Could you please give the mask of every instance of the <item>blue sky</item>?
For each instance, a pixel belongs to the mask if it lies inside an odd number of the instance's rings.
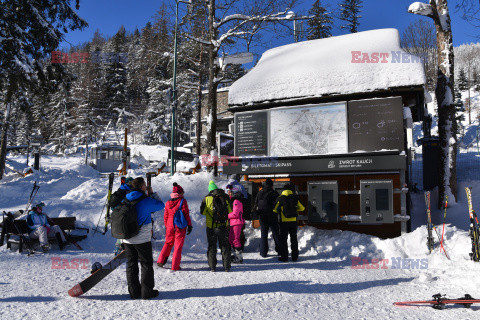
[[[128,31],[134,31],[135,27],[142,28],[148,21],[152,21],[155,13],[163,1],[159,0],[81,0],[79,14],[83,18],[89,23],[89,27],[83,31],[68,32],[61,48],[67,48],[71,45],[76,45],[90,40],[97,28],[102,34],[111,36],[115,34],[122,23]],[[362,15],[359,31],[383,28],[395,28],[402,32],[411,22],[420,19],[432,20],[407,13],[407,8],[414,0],[364,0]],[[455,46],[465,43],[477,42],[480,35],[480,29],[476,29],[468,23],[462,20],[460,12],[455,12],[454,5],[458,0],[449,0],[452,19],[453,37]],[[286,39],[274,40],[268,45],[273,47],[293,42],[293,36]],[[306,12],[314,1],[304,0],[300,6],[294,9],[299,12]],[[323,0],[324,4],[331,3],[332,8],[339,0]],[[345,31],[337,29],[333,31],[334,35],[344,34]],[[165,0],[166,4],[174,5],[174,0]],[[256,49],[261,53],[269,48]]]

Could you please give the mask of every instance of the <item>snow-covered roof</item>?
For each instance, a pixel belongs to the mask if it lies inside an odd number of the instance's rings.
[[[247,74],[232,84],[229,93],[229,105],[233,107],[271,101],[279,102],[285,100],[320,97],[326,95],[338,95],[368,92],[392,88],[410,86],[422,86],[425,82],[425,76],[422,63],[418,58],[411,56],[401,50],[399,32],[395,29],[379,29],[323,39],[306,41],[279,47],[266,51],[255,67]]]

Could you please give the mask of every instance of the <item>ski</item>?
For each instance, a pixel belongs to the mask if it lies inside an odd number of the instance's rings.
[[[111,198],[115,173],[110,173],[109,176],[109,182],[107,198],[107,207],[105,219],[105,225],[103,234],[105,235],[107,231],[108,225],[110,221],[110,203],[109,203]]]
[[[458,304],[462,305],[467,308],[471,306],[472,304],[476,303],[480,303],[480,299],[472,298],[469,294],[465,294],[465,296],[457,299],[446,299],[445,295],[437,294],[432,296],[433,300],[417,301],[412,301],[396,302],[392,305],[401,306],[413,306],[432,305],[433,308],[441,310],[444,309],[447,304]]]
[[[425,196],[425,200],[427,215],[427,227],[428,233],[427,244],[430,254],[433,250],[434,244],[434,240],[432,234],[432,229],[433,229],[431,220],[431,216],[430,197],[430,191],[426,191],[424,195]]]
[[[147,180],[147,196],[152,196],[148,193],[151,191],[149,191],[151,187],[151,182],[152,174],[153,173],[149,172],[146,174]]]
[[[103,266],[96,261],[93,266],[91,275],[82,281],[71,288],[68,292],[69,295],[73,297],[78,297],[82,295],[87,292],[100,282],[113,271],[118,267],[123,264],[126,260],[126,251],[124,250],[118,254],[115,258]]]
[[[479,235],[480,231],[479,228],[479,224],[477,216],[473,208],[472,197],[471,192],[471,188],[465,186],[465,190],[467,195],[468,208],[470,220],[470,235],[472,243],[472,253],[470,253],[471,260],[476,262],[480,261],[480,250]]]

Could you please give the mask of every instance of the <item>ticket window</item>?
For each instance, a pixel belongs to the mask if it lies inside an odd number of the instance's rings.
[[[392,180],[360,180],[360,189],[361,197],[360,195],[361,207],[361,219],[362,223],[394,223],[393,206],[393,184]]]
[[[338,223],[339,219],[338,208],[338,181],[308,181],[308,219],[309,223]]]

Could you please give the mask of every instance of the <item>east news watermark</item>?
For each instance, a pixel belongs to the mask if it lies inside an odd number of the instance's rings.
[[[89,259],[85,258],[76,258],[68,259],[60,257],[51,257],[51,269],[58,270],[91,270],[92,266],[94,262]],[[122,259],[118,259],[111,263],[110,268],[114,269],[119,268],[125,268],[125,264],[127,260],[126,258]],[[107,266],[103,266],[102,269],[108,268]],[[104,264],[108,264],[108,261],[105,261]]]
[[[351,257],[351,269],[367,269],[371,270],[384,269],[401,269],[405,270],[418,269],[428,269],[428,258],[418,259],[414,259],[398,257],[393,257],[389,259],[380,259],[372,258],[374,259],[369,259],[358,257]]]
[[[423,63],[427,60],[427,56],[422,54],[414,55],[401,51],[379,52],[369,52],[355,51],[351,51],[351,63],[360,64],[384,64],[388,63],[395,64],[408,64]]]

